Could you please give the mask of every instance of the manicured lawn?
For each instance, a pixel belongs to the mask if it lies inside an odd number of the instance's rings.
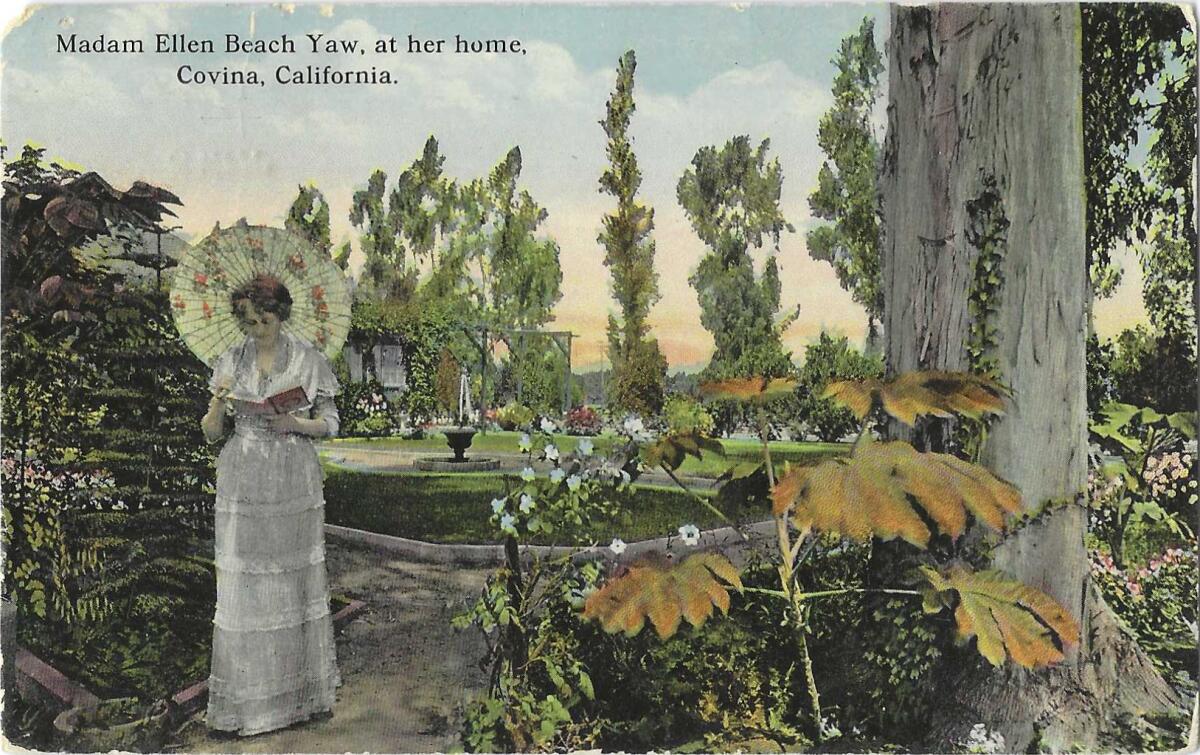
[[[716,478],[731,466],[749,461],[759,461],[762,457],[761,445],[757,441],[725,438],[722,442],[726,456],[707,455],[699,460],[688,456],[678,473],[684,476]],[[829,456],[847,453],[850,444],[810,442],[774,442],[769,445],[776,466],[788,461],[794,464],[810,464]],[[335,445],[357,448],[418,452],[447,452],[448,448],[442,435],[436,434],[421,440],[406,440],[398,438],[363,439],[346,438],[333,441]],[[476,435],[469,454],[519,454],[518,441],[520,433],[503,431]],[[555,435],[554,442],[565,453],[573,453],[582,437]],[[602,454],[609,452],[617,438],[611,435],[602,435],[592,439],[595,451]]]
[[[504,494],[512,479],[494,473],[458,474],[360,473],[328,465],[325,484],[326,520],[332,524],[437,543],[478,543],[497,542],[495,528],[489,521],[491,499]],[[623,512],[613,521],[599,524],[587,534],[599,542],[608,542],[615,536],[628,542],[671,534],[682,524],[693,523],[702,529],[723,524],[714,515],[678,489],[654,486],[636,486],[631,490],[614,494]],[[759,510],[744,513],[743,518],[752,520],[766,518],[769,514],[765,507]]]

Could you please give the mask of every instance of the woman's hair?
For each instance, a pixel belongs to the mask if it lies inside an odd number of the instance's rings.
[[[246,283],[234,290],[230,296],[231,307],[240,320],[244,313],[238,303],[245,300],[259,312],[275,314],[281,322],[289,318],[292,305],[292,298],[286,286],[277,278],[268,274],[260,273]]]

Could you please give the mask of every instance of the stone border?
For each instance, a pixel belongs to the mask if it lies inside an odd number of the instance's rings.
[[[479,566],[497,566],[505,560],[504,546],[488,544],[440,544],[377,533],[330,524],[324,524],[326,536],[337,540],[366,546],[380,552],[396,555],[421,563]],[[626,559],[652,552],[668,551],[673,553],[741,546],[757,543],[774,536],[776,531],[775,520],[767,520],[748,525],[742,529],[748,538],[743,539],[733,527],[725,527],[702,532],[698,546],[683,546],[678,536],[666,537],[629,543],[621,557]],[[605,545],[581,547],[525,545],[520,547],[521,555],[548,557],[570,554],[577,560],[616,559],[616,555]]]

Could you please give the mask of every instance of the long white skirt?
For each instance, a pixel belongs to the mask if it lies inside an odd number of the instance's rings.
[[[323,478],[316,451],[308,438],[295,435],[281,436],[241,420],[218,458],[215,521],[217,595],[207,715],[207,727],[247,735],[274,730],[332,709],[339,680],[325,566]]]

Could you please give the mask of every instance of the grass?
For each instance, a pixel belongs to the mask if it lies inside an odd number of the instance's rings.
[[[332,524],[430,542],[452,544],[498,542],[496,528],[490,521],[490,499],[504,494],[514,478],[493,473],[430,474],[406,473],[361,473],[327,465],[325,482],[326,520]],[[677,488],[654,486],[635,486],[630,490],[613,494],[623,512],[611,522],[598,523],[585,533],[586,539],[604,543],[618,536],[628,542],[673,534],[681,524],[692,523],[704,529],[724,524],[710,512]],[[769,516],[765,506],[760,510],[746,512],[746,518],[757,519]]]
[[[708,454],[703,459],[687,458],[678,473],[683,476],[715,479],[732,466],[746,462],[759,462],[763,456],[759,441],[738,439],[722,439],[721,443],[726,452],[724,457]],[[829,456],[847,453],[850,445],[841,443],[799,442],[771,442],[770,447],[773,461],[778,465],[788,461],[794,464],[808,464]],[[349,438],[332,441],[335,446],[376,450],[443,453],[449,451],[444,438],[441,434],[433,434],[421,440],[407,440],[399,438],[361,439]],[[520,454],[517,441],[521,433],[501,431],[475,435],[469,454]],[[576,436],[554,435],[553,440],[560,450],[568,454],[574,452],[581,438]],[[596,453],[608,454],[618,436],[607,434],[592,438]]]

